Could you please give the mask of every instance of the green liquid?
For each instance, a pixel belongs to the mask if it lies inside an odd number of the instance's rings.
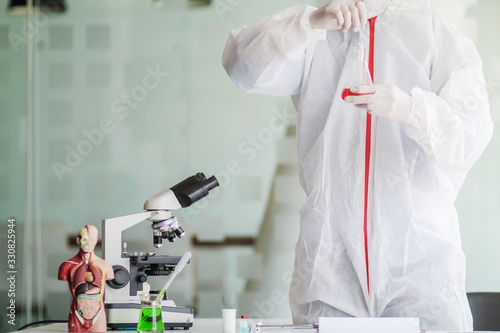
[[[161,311],[161,307],[145,307],[141,309],[140,318],[137,327],[137,332],[164,332],[164,327],[162,319]]]

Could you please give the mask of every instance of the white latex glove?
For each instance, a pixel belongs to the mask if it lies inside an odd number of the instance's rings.
[[[369,112],[374,115],[387,118],[398,121],[403,121],[407,120],[411,112],[412,100],[411,95],[403,91],[394,85],[390,84],[384,84],[382,85],[364,85],[352,87],[350,89],[353,93],[360,94],[359,96],[353,95],[346,97],[345,101],[364,108]]]
[[[337,30],[342,29],[342,31],[347,31],[352,25],[352,30],[356,33],[359,29],[360,25],[365,25],[369,16],[367,9],[362,1],[357,1],[354,3],[344,0],[332,0],[331,2],[311,13],[309,20],[312,28],[327,30]]]

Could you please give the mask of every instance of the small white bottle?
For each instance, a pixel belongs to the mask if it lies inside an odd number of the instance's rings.
[[[236,309],[222,309],[223,329],[223,333],[235,333],[236,331]]]
[[[241,316],[239,323],[240,330],[238,331],[241,333],[247,333],[251,331],[251,328],[248,323],[247,316],[243,316],[245,315]]]

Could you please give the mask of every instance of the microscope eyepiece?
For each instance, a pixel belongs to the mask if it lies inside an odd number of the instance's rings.
[[[219,186],[218,180],[217,180],[215,176],[211,176],[210,178],[206,179],[203,183],[204,187],[206,188],[207,192],[218,186]]]
[[[220,185],[214,175],[207,179],[203,173],[197,173],[196,175],[189,177],[177,184],[170,188],[174,193],[177,199],[182,207],[188,207],[192,204],[201,199],[209,194],[209,191]]]

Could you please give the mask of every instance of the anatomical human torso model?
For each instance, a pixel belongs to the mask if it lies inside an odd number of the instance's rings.
[[[81,249],[77,255],[61,264],[59,271],[58,279],[68,281],[69,287],[73,298],[69,315],[68,324],[68,328],[69,332],[106,332],[106,319],[103,300],[104,286],[105,281],[113,279],[114,275],[111,265],[94,254],[94,249],[97,243],[98,237],[98,231],[96,226],[88,225],[81,229],[76,240]]]

